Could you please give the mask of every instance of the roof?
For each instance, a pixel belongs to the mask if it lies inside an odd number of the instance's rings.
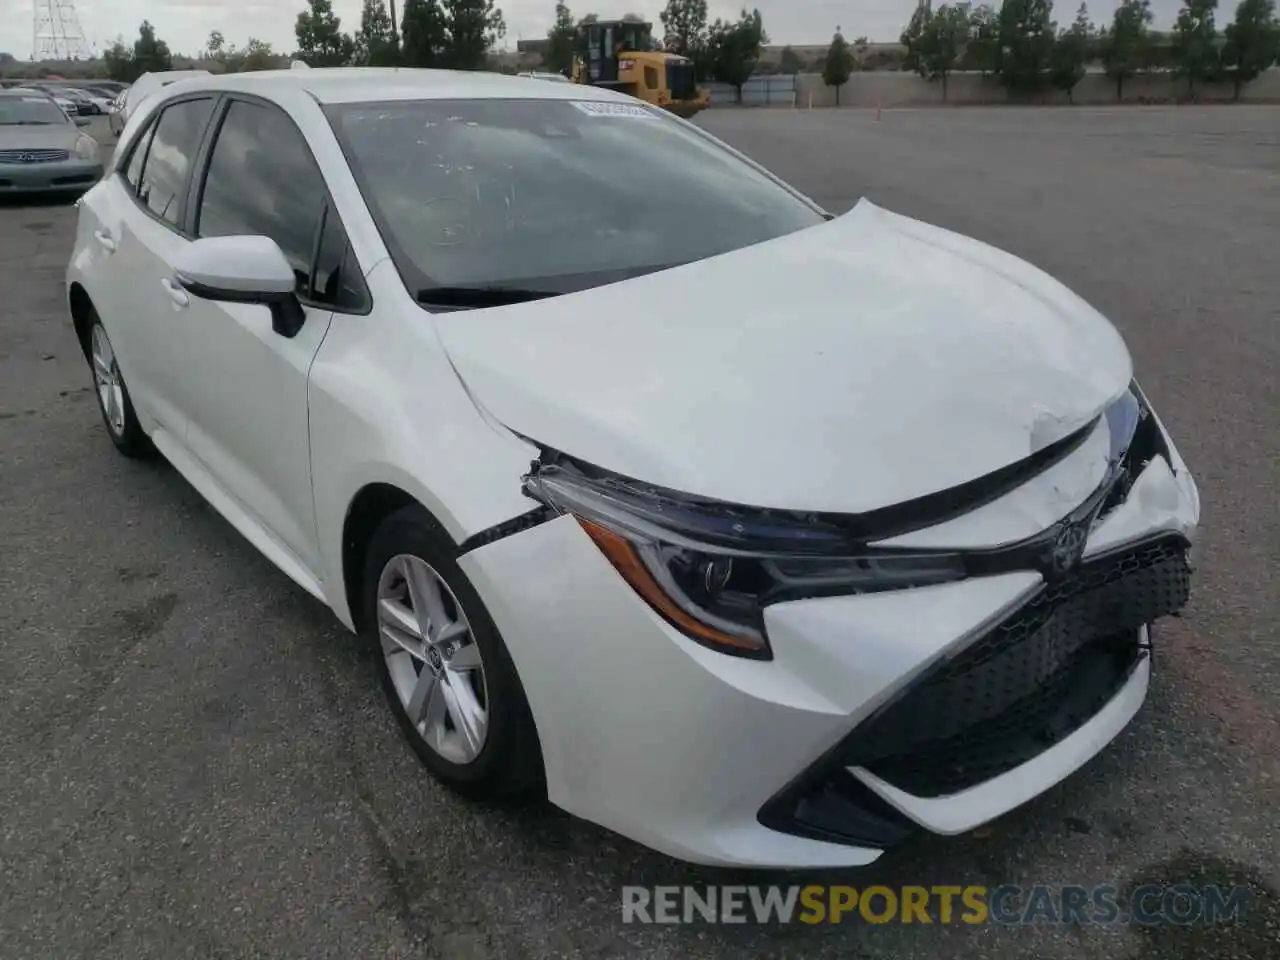
[[[15,87],[16,88],[0,88],[0,97],[29,99],[33,97],[40,97],[46,99],[53,99],[48,92],[40,89]]]
[[[548,99],[605,100],[632,99],[613,91],[584,85],[548,83],[544,80],[479,71],[460,71],[408,68],[341,67],[337,68],[287,69],[200,77],[175,83],[168,90],[175,93],[207,89],[265,93],[273,89],[303,89],[321,103],[439,99]]]

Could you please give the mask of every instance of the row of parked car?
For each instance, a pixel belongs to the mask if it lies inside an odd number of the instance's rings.
[[[82,113],[76,103],[41,84],[0,88],[0,196],[52,195],[71,197],[84,192],[100,179],[103,169],[98,141],[81,128],[90,125],[90,117]]]
[[[48,94],[68,116],[96,116],[109,114],[114,109],[117,99],[123,95],[129,85],[115,81],[31,80],[10,81],[6,86],[28,91],[37,90]]]
[[[0,195],[59,194],[78,196],[99,180],[103,170],[98,142],[81,128],[89,125],[93,116],[106,115],[112,137],[120,136],[130,116],[144,100],[171,83],[196,76],[209,76],[205,70],[181,70],[142,74],[132,85],[113,81],[19,80],[0,85]]]

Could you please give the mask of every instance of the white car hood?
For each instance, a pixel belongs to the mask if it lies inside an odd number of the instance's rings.
[[[441,314],[436,318],[443,343],[470,394],[489,414],[518,434],[595,465],[670,489],[761,507],[859,513],[958,486],[1025,458],[1087,423],[1125,390],[1132,376],[1131,358],[1117,331],[1105,318],[1041,270],[985,244],[884,210],[864,201],[833,221],[761,244],[626,282],[517,306]]]

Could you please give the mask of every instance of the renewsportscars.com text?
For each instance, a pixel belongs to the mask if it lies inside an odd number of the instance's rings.
[[[624,923],[687,924],[691,923],[828,924],[847,922],[945,924],[1071,924],[1210,925],[1243,921],[1249,909],[1249,888],[1141,885],[1122,898],[1118,886],[959,886],[866,887],[809,885],[805,886],[624,887],[622,891],[622,918]]]

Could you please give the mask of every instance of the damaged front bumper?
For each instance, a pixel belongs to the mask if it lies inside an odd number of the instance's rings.
[[[907,546],[962,547],[969,574],[958,580],[907,589],[795,598],[765,607],[768,659],[731,656],[692,640],[627,584],[575,517],[549,511],[510,534],[480,543],[459,561],[488,604],[521,676],[541,739],[550,799],[565,809],[678,858],[711,864],[780,868],[862,865],[915,829],[950,834],[972,829],[1039,794],[1077,769],[1125,727],[1145,698],[1151,667],[1150,622],[1178,611],[1190,595],[1189,560],[1200,512],[1197,488],[1163,428],[1135,387],[1138,420],[1122,449],[1110,448],[1100,472],[1097,453],[1116,436],[1115,425],[1104,421],[1042,473],[962,514],[883,542]],[[1093,491],[1064,520],[1045,524],[1052,490],[1070,489],[1072,476]]]

